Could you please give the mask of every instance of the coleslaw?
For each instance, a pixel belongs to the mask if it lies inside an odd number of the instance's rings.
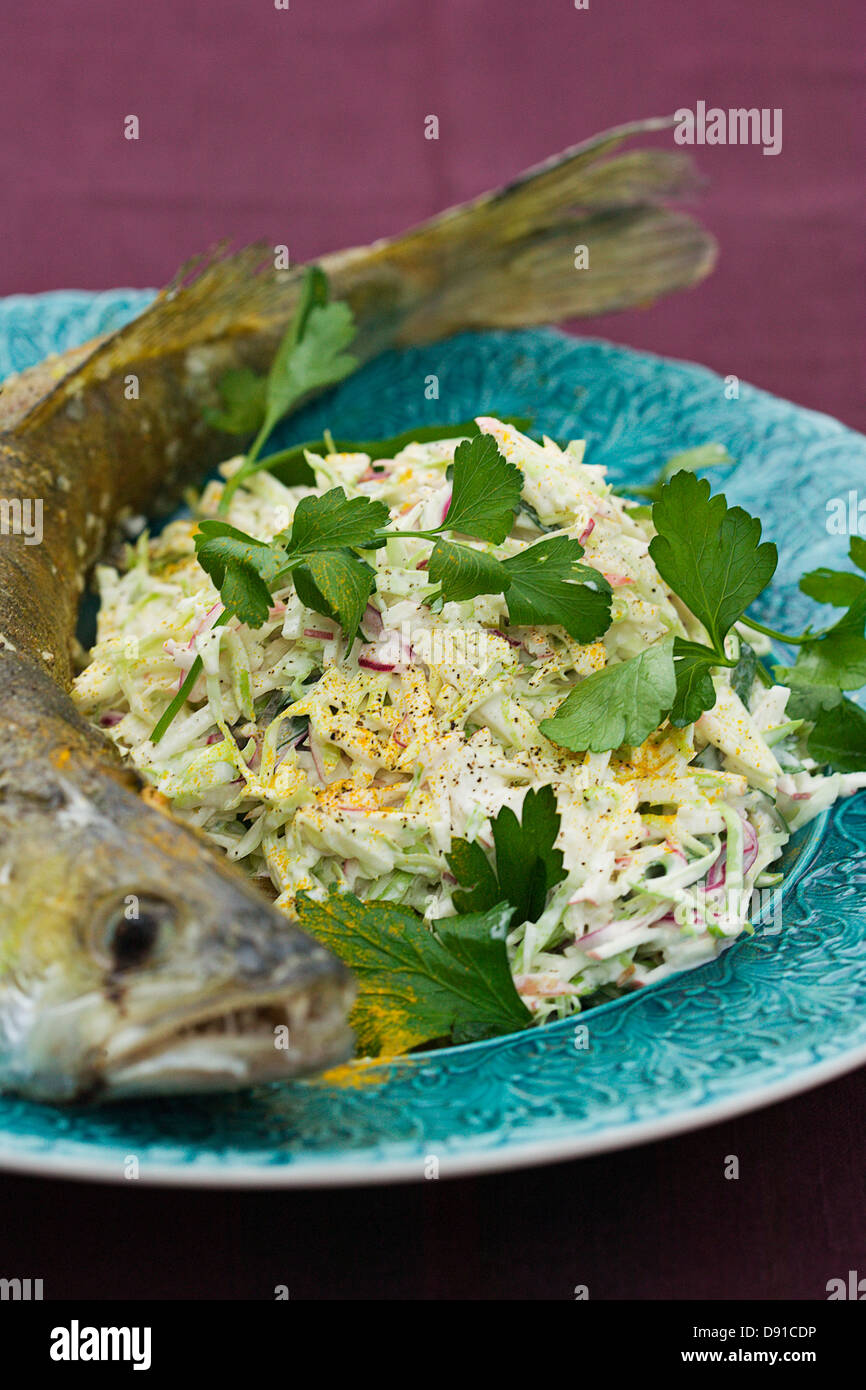
[[[491,822],[504,806],[518,813],[527,789],[549,785],[555,794],[566,877],[550,891],[539,920],[515,924],[506,941],[516,989],[539,1022],[709,960],[748,928],[754,895],[779,883],[777,860],[791,835],[836,800],[866,785],[866,774],[824,773],[806,751],[802,722],[786,715],[789,691],[749,664],[713,671],[716,705],[684,729],[665,723],[640,746],[603,753],[572,753],[549,742],[539,730],[581,678],[636,655],[667,634],[700,641],[703,629],[662,581],[648,551],[653,528],[647,510],[613,493],[602,468],[584,462],[584,443],[536,442],[495,418],[479,417],[476,424],[524,474],[522,506],[503,544],[471,543],[501,560],[517,554],[546,534],[574,537],[612,590],[612,622],[602,639],[582,646],[561,627],[510,627],[503,593],[430,606],[429,543],[409,537],[390,540],[371,557],[377,584],[351,651],[338,624],[305,607],[290,583],[274,594],[266,624],[254,630],[234,619],[220,627],[221,597],[194,554],[196,518],[214,516],[224,483],[208,482],[190,518],[171,522],[156,539],[144,532],[128,550],[124,568],[100,567],[98,639],[75,683],[75,700],[177,813],[272,890],[288,915],[300,890],[321,898],[333,887],[415,908],[429,923],[456,913],[447,855],[456,836],[492,848]],[[448,471],[458,439],[412,444],[386,460],[359,453],[306,454],[316,485],[288,487],[264,470],[249,474],[233,495],[226,520],[258,538],[269,539],[288,525],[301,498],[336,487],[386,503],[403,531],[440,525],[450,502]],[[198,656],[204,667],[183,710],[156,746],[149,734]],[[769,642],[738,625],[726,640],[727,655],[769,651]],[[236,458],[220,468],[225,480],[241,467]]]

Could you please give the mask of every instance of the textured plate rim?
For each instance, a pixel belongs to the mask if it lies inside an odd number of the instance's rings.
[[[593,1135],[546,1141],[514,1141],[500,1149],[479,1150],[439,1159],[439,1179],[490,1175],[497,1172],[547,1165],[640,1146],[704,1128],[809,1091],[866,1065],[866,1043],[836,1058],[814,1064],[789,1077],[700,1107],[688,1106],[664,1118],[620,1124]],[[282,1166],[239,1163],[234,1159],[218,1164],[175,1165],[168,1163],[141,1163],[135,1183],[158,1187],[262,1189],[360,1187],[424,1181],[423,1164],[417,1159],[367,1159],[356,1162],[319,1158],[314,1162],[294,1162]],[[107,1182],[117,1185],[130,1184],[117,1160],[0,1153],[0,1171],[67,1180]]]

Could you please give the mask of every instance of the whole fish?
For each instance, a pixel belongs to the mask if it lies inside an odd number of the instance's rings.
[[[241,872],[220,861],[201,838],[155,805],[107,741],[80,718],[68,696],[78,604],[88,573],[126,514],[161,513],[228,452],[225,436],[204,422],[206,409],[218,405],[217,382],[230,367],[265,371],[296,305],[302,270],[275,271],[271,249],[258,246],[187,270],[126,328],[23,373],[0,390],[0,499],[42,503],[43,537],[3,535],[0,546],[0,1088],[54,1101],[224,1088],[315,1072],[349,1055],[352,984],[342,965],[277,912]],[[689,192],[696,180],[684,154],[655,148],[615,153],[625,138],[670,125],[662,120],[620,127],[531,170],[506,187],[441,215],[399,238],[322,257],[334,297],[348,300],[360,329],[353,351],[362,362],[389,347],[432,341],[462,330],[555,321],[641,304],[700,279],[713,265],[713,240],[688,216],[665,207],[662,200]]]

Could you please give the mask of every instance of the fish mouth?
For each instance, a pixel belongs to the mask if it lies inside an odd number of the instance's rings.
[[[350,979],[323,980],[290,993],[283,990],[260,994],[236,994],[167,1021],[132,1025],[106,1046],[99,1071],[98,1098],[110,1100],[136,1097],[234,1090],[265,1081],[287,1080],[313,1074],[349,1058],[355,1039],[345,1019],[355,994]]]

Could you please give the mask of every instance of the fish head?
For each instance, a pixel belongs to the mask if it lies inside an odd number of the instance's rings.
[[[237,870],[216,858],[204,839],[124,786],[120,778],[90,769],[82,779],[74,767],[32,796],[19,798],[13,815],[7,797],[0,827],[0,1085],[40,1099],[62,1101],[228,1089],[312,1073],[344,1059],[351,1053],[352,1036],[346,1021],[354,991],[349,973],[328,951],[305,935]]]

